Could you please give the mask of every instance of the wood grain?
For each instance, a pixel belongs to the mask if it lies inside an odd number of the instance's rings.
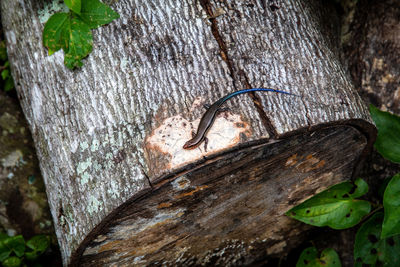
[[[267,255],[282,254],[301,240],[301,231],[306,227],[284,215],[287,210],[329,186],[351,177],[354,165],[367,143],[365,136],[352,127],[335,126],[272,143],[248,147],[209,160],[201,167],[166,183],[162,181],[154,185],[154,189],[146,195],[119,209],[110,222],[97,231],[102,234],[86,245],[81,258],[74,263],[83,266],[99,266],[121,264],[146,266],[154,264],[176,266],[215,264],[222,266],[229,264],[240,265],[253,263]],[[226,254],[220,252],[230,250],[229,256],[237,255],[238,259],[224,258]]]

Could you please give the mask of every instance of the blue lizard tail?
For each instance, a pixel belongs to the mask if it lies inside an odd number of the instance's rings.
[[[250,89],[246,89],[237,91],[232,93],[228,95],[223,98],[222,97],[221,103],[222,103],[226,101],[232,97],[236,96],[237,95],[246,93],[256,91],[267,91],[274,92],[291,95],[300,97],[298,95],[291,93],[279,90],[268,88],[252,88]]]

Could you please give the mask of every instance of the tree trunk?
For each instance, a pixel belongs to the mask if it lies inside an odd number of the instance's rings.
[[[335,48],[337,36],[325,18],[333,12],[320,1],[287,1],[278,6],[268,6],[264,1],[144,1],[120,0],[112,6],[122,18],[94,31],[94,50],[85,61],[82,70],[69,71],[63,64],[63,55],[60,51],[49,57],[42,45],[43,13],[50,5],[31,0],[22,3],[15,1],[2,1],[1,5],[10,61],[20,100],[31,129],[36,146],[57,234],[65,264],[99,265],[116,263],[145,265],[150,264],[251,264],[269,255],[282,253],[300,242],[300,225],[284,216],[285,210],[331,185],[351,177],[363,153],[375,138],[375,132],[366,108],[357,94],[340,62]],[[210,104],[230,92],[250,87],[271,87],[292,92],[302,97],[260,93],[239,96],[227,102],[229,110],[220,113],[207,135],[209,142],[193,150],[184,150],[182,146],[190,137],[204,111],[201,104]]]
[[[357,1],[357,5],[351,17],[351,23],[344,42],[345,51],[345,55],[348,60],[350,72],[357,88],[361,94],[378,108],[400,114],[400,37],[400,8],[399,1],[395,0],[376,1],[366,0]]]

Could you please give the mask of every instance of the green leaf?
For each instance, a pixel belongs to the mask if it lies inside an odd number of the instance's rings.
[[[8,258],[12,251],[11,250],[11,249],[4,244],[4,241],[9,238],[8,235],[1,233],[0,246],[0,262],[1,262],[7,258]]]
[[[50,56],[56,52],[54,51],[49,48],[48,49],[48,55]]]
[[[87,56],[92,51],[93,43],[92,33],[90,29],[109,23],[114,19],[119,18],[119,14],[115,12],[106,5],[96,0],[87,0],[83,1],[79,0],[64,0],[66,4],[73,12],[67,13],[59,13],[55,14],[47,21],[43,31],[43,45],[49,49],[49,55],[63,48],[64,54],[64,63],[68,68],[72,69],[76,67],[81,67],[83,64],[81,60]]]
[[[19,257],[23,256],[25,249],[25,241],[21,234],[17,236],[11,237],[10,237],[5,240],[4,239],[4,244],[9,248]]]
[[[384,238],[395,235],[400,234],[400,174],[396,174],[391,180],[387,186],[384,195],[383,199],[384,211],[384,221],[382,227],[382,232],[381,237]]]
[[[353,198],[357,198],[362,196],[368,192],[369,188],[368,189],[368,184],[362,179],[361,178],[357,178],[354,182],[354,184],[353,188],[356,189],[353,191],[355,192],[350,192],[350,196]],[[354,187],[355,185],[355,188]]]
[[[353,185],[351,182],[345,182],[335,185],[316,195],[288,211],[286,215],[311,225],[318,226],[328,226],[334,229],[343,229],[351,227],[357,224],[365,215],[369,213],[371,207],[368,201],[354,199],[365,194],[368,190],[368,185],[362,179],[358,178]]]
[[[10,70],[8,69],[4,69],[1,73],[2,79],[5,80],[9,77],[10,77]]]
[[[69,9],[78,14],[80,14],[81,10],[81,0],[64,0],[64,2]]]
[[[31,252],[26,252],[25,254],[25,258],[29,261],[35,261],[40,255],[40,253],[36,251],[29,251]]]
[[[88,24],[91,29],[93,29],[105,24],[109,23],[113,20],[119,18],[119,14],[112,10],[111,8],[97,0],[86,0],[82,2],[81,12],[80,16],[83,21]]]
[[[383,180],[383,181],[380,185],[378,191],[378,195],[381,199],[382,197],[383,199],[384,193],[386,190],[387,186],[391,180],[392,178],[393,177],[388,177]]]
[[[69,13],[57,13],[52,15],[46,23],[43,32],[43,45],[52,51],[57,51],[61,49],[67,49],[68,42],[64,39],[69,36],[66,36],[65,31],[69,22]]]
[[[374,145],[378,152],[384,157],[389,160],[393,162],[400,163],[400,117],[390,113],[381,111],[372,105],[370,105],[370,112],[373,119],[376,125],[378,130],[378,134],[377,139]]]
[[[81,67],[82,65],[81,59],[87,56],[92,50],[93,40],[91,31],[88,25],[78,18],[74,16],[69,24],[67,31],[69,37],[68,44],[68,49],[64,49],[65,54],[64,61],[65,65],[72,70],[75,67]]]
[[[59,13],[52,16],[46,24],[43,35],[44,45],[48,47],[51,52],[59,50],[61,47],[64,51],[64,62],[67,67],[71,69],[75,67],[81,67],[82,65],[81,59],[87,56],[92,50],[92,46],[93,40],[91,31],[88,25],[82,21],[79,17],[74,16],[70,16],[66,13]],[[55,18],[52,17],[56,15],[60,15]]]
[[[2,262],[2,265],[5,267],[17,267],[21,265],[22,261],[17,257],[13,256],[6,259],[6,260]]]
[[[384,239],[381,239],[381,229],[383,217],[383,212],[378,212],[371,217],[361,226],[357,232],[354,247],[354,251],[355,267],[360,267],[368,265],[377,266],[385,266],[389,267],[396,266],[400,266],[400,235],[395,236]]]
[[[47,250],[48,246],[49,248],[50,242],[49,237],[45,235],[38,235],[36,236],[35,236],[28,241],[27,240],[26,246],[30,248],[35,251],[41,252],[42,253]]]
[[[2,232],[0,232],[0,243],[9,237],[6,233]]]
[[[9,76],[5,82],[4,86],[4,90],[7,92],[7,91],[11,91],[14,87],[14,81],[12,76]]]
[[[318,257],[318,253],[316,248],[314,247],[311,247],[307,248],[302,252],[296,265],[296,267],[339,267],[341,266],[341,262],[338,255],[335,250],[334,250],[330,248],[326,249],[321,253],[321,257],[319,259]]]

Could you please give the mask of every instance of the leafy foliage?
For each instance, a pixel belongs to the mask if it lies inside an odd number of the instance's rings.
[[[360,267],[368,264],[374,266],[400,266],[400,237],[399,235],[387,238],[382,238],[381,234],[381,230],[383,215],[382,211],[375,214],[360,227],[356,235],[354,250],[355,267]]]
[[[379,153],[386,158],[394,162],[400,163],[400,117],[390,113],[381,111],[372,105],[370,105],[370,109],[371,115],[378,129],[378,135],[375,146]],[[382,228],[382,238],[384,238],[400,234],[400,174],[396,174],[389,182],[386,187],[383,198],[384,212],[384,218]]]
[[[67,50],[67,34],[65,29],[67,26],[69,13],[57,13],[52,16],[48,20],[45,25],[43,33],[43,44],[47,47],[53,51],[57,51],[60,49],[65,47]]]
[[[357,224],[370,210],[370,204],[368,201],[355,199],[365,194],[368,190],[368,185],[361,179],[357,179],[353,185],[351,182],[345,182],[335,185],[324,191],[316,195],[288,211],[286,214],[291,217],[311,225],[318,226],[328,226],[334,229],[343,229],[351,227]]]
[[[64,0],[64,2],[67,6],[69,9],[78,14],[80,14],[81,10],[81,0]]]
[[[119,15],[106,5],[102,3],[97,0],[86,0],[82,2],[82,8],[80,16],[83,21],[92,29],[94,29],[102,25],[108,24],[113,20],[119,18]]]
[[[396,174],[391,180],[386,188],[384,195],[383,201],[384,207],[384,219],[382,227],[382,238],[385,238],[391,236],[400,234],[400,174]]]
[[[25,248],[25,241],[21,234],[17,236],[11,237],[5,239],[3,242],[5,246],[5,247],[9,248],[11,252],[14,252],[16,256],[20,257],[24,254]]]
[[[8,258],[11,253],[11,249],[9,249],[4,243],[4,239],[5,241],[8,237],[9,236],[5,234],[0,232],[0,262],[4,261],[7,257]]]
[[[385,179],[379,189],[378,195],[383,198],[383,206],[384,212],[378,212],[372,215],[359,229],[357,233],[354,248],[355,267],[368,266],[400,266],[400,174],[397,174],[390,179]],[[315,196],[290,210],[287,214],[306,223],[319,226],[325,225],[334,226],[338,226],[337,221],[343,222],[341,217],[344,211],[348,211],[350,204],[341,203],[344,197],[337,197],[342,193],[347,192],[345,199],[350,200],[361,196],[367,192],[368,188],[366,184],[360,178],[354,182],[358,186],[352,194],[349,190],[349,183],[347,182],[336,185],[325,191]],[[379,153],[386,158],[394,162],[400,162],[400,117],[389,113],[381,111],[371,105],[370,108],[371,115],[378,129],[378,137],[376,141],[375,146]],[[296,266],[323,266],[318,264],[317,253],[315,248],[308,248],[302,253]],[[366,210],[367,204],[352,206],[352,209],[362,209],[353,213],[355,214],[365,214],[369,212],[369,208]],[[352,222],[348,221],[340,225],[345,228],[350,227],[359,221],[353,220]],[[336,215],[340,216],[337,219],[332,217]],[[333,196],[337,201],[332,200]],[[379,211],[380,207],[374,211]]]
[[[340,267],[341,263],[338,255],[335,250],[334,250],[330,248],[326,249],[321,253],[321,257],[318,257],[318,252],[316,248],[314,247],[311,247],[307,248],[302,252],[296,265],[296,267]]]
[[[83,64],[81,60],[87,56],[92,51],[93,45],[93,39],[91,30],[105,24],[109,23],[113,20],[119,18],[119,14],[115,12],[106,5],[97,0],[87,0],[83,1],[79,0],[63,0],[70,10],[70,13],[55,13],[46,23],[43,32],[43,45],[49,49],[49,53],[50,55],[56,51],[62,49],[65,55],[64,59],[64,63],[68,68],[73,69],[76,67],[81,67]]]
[[[8,59],[6,46],[4,41],[0,41],[0,73],[1,77],[4,82],[3,86],[2,86],[6,92],[12,90],[14,87],[14,82],[11,73]]]
[[[66,38],[65,41],[68,51],[65,55],[64,60],[65,65],[72,70],[75,67],[80,67],[83,65],[81,59],[87,56],[92,50],[92,34],[89,27],[82,21],[78,18],[71,18],[66,25],[65,29],[69,38]]]
[[[370,105],[370,112],[373,119],[378,129],[378,134],[377,139],[374,145],[378,152],[384,157],[389,160],[393,162],[400,163],[400,117],[395,115],[388,112],[381,111],[372,105]]]
[[[48,236],[42,235],[38,235],[36,236],[35,236],[26,243],[26,246],[31,249],[31,251],[27,251],[26,254],[26,258],[31,261],[35,260],[42,254],[46,251],[50,244],[50,241]]]
[[[2,262],[2,266],[7,267],[16,267],[20,266],[22,262],[21,259],[15,256],[12,256],[8,258]]]
[[[10,267],[15,266],[19,266],[26,261],[33,262],[41,255],[47,250],[50,245],[50,241],[48,236],[43,235],[39,235],[35,236],[25,243],[25,241],[22,235],[14,236],[9,236],[3,233],[0,233],[0,261],[2,266],[6,266]]]

